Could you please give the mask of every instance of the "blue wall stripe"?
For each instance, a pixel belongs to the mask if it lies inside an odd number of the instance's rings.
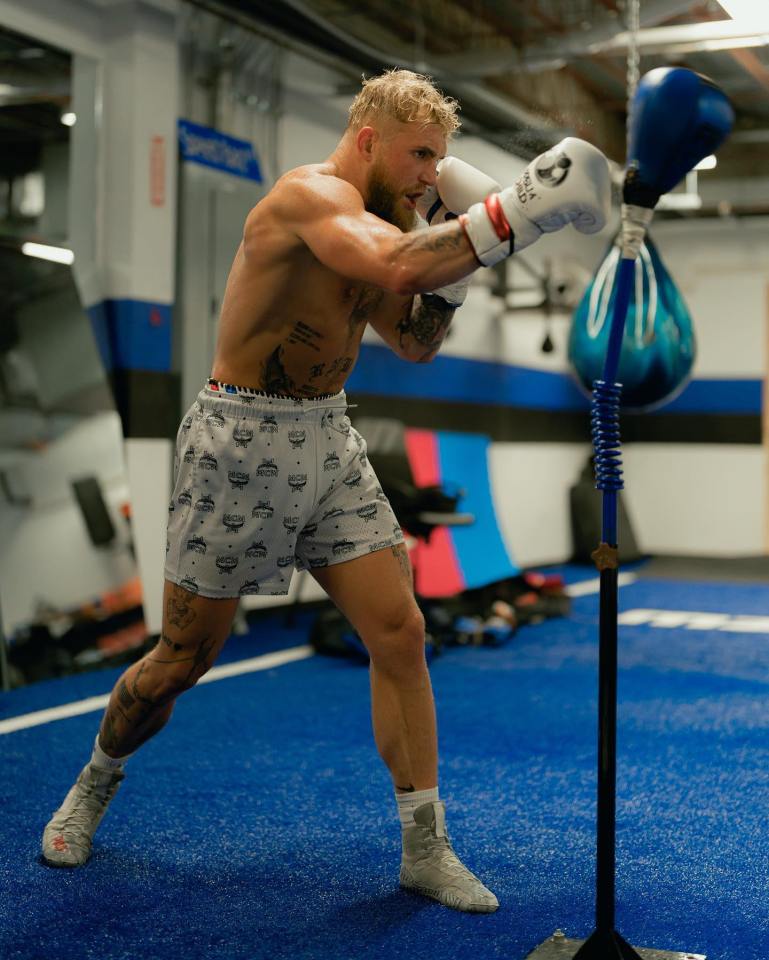
[[[519,572],[508,553],[498,527],[488,469],[489,438],[481,435],[446,432],[437,432],[442,483],[445,488],[460,486],[466,493],[458,505],[460,511],[473,513],[476,521],[470,526],[450,528],[457,555],[467,588],[474,588],[513,576]]]
[[[587,409],[589,403],[569,376],[487,361],[446,356],[439,356],[429,364],[412,364],[402,360],[386,347],[364,344],[358,363],[346,387],[347,391],[373,394],[420,397],[428,399],[529,407],[533,408],[578,410]]]
[[[108,299],[87,309],[106,370],[121,369],[167,372],[171,369],[172,324],[172,305],[133,299]]]
[[[357,365],[347,385],[349,393],[408,397],[562,411],[586,411],[590,403],[569,374],[537,370],[490,361],[440,355],[430,364],[411,364],[400,359],[388,348],[364,343]],[[762,407],[762,381],[757,379],[703,379],[692,381],[675,401],[655,413],[709,413],[760,414]]]

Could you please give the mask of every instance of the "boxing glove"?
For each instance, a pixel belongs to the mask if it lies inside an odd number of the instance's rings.
[[[490,194],[501,190],[501,186],[494,180],[461,159],[449,156],[440,161],[437,168],[436,185],[429,187],[417,202],[417,212],[432,227],[457,218],[477,202],[482,201]],[[440,296],[448,305],[456,308],[464,302],[471,276],[432,291],[428,295]]]
[[[586,234],[598,232],[604,227],[610,212],[611,181],[608,163],[602,152],[587,142],[569,137],[533,160],[514,184],[498,193],[492,193],[483,201],[473,205],[459,218],[478,259],[485,266],[492,266],[511,254],[520,251],[534,242],[544,233],[555,232],[571,222],[578,231]]]

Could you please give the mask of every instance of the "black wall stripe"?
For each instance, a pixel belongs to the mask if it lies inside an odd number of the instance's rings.
[[[125,438],[156,438],[175,439],[180,420],[181,387],[179,375],[174,373],[125,369],[116,369],[111,372],[110,379]]]
[[[410,427],[486,434],[497,442],[590,442],[589,414],[585,412],[558,411],[385,396],[360,395],[348,394],[349,403],[357,405],[349,412],[354,424],[356,417],[381,417],[399,420]],[[621,434],[624,442],[741,444],[758,444],[762,442],[761,415],[723,414],[627,414],[621,416]]]

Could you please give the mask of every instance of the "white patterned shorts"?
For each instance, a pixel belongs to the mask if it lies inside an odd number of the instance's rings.
[[[356,558],[404,542],[401,528],[366,456],[366,443],[349,422],[345,392],[323,399],[296,400],[242,391],[230,396],[204,388],[185,416],[177,434],[174,471],[175,485],[169,508],[165,577],[192,592],[208,597],[226,598],[251,594],[286,595],[294,568],[311,570]]]

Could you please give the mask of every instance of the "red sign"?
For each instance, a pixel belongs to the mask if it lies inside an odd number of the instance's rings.
[[[153,206],[163,206],[165,202],[166,190],[165,171],[166,161],[165,136],[152,136],[150,147],[150,201]]]

